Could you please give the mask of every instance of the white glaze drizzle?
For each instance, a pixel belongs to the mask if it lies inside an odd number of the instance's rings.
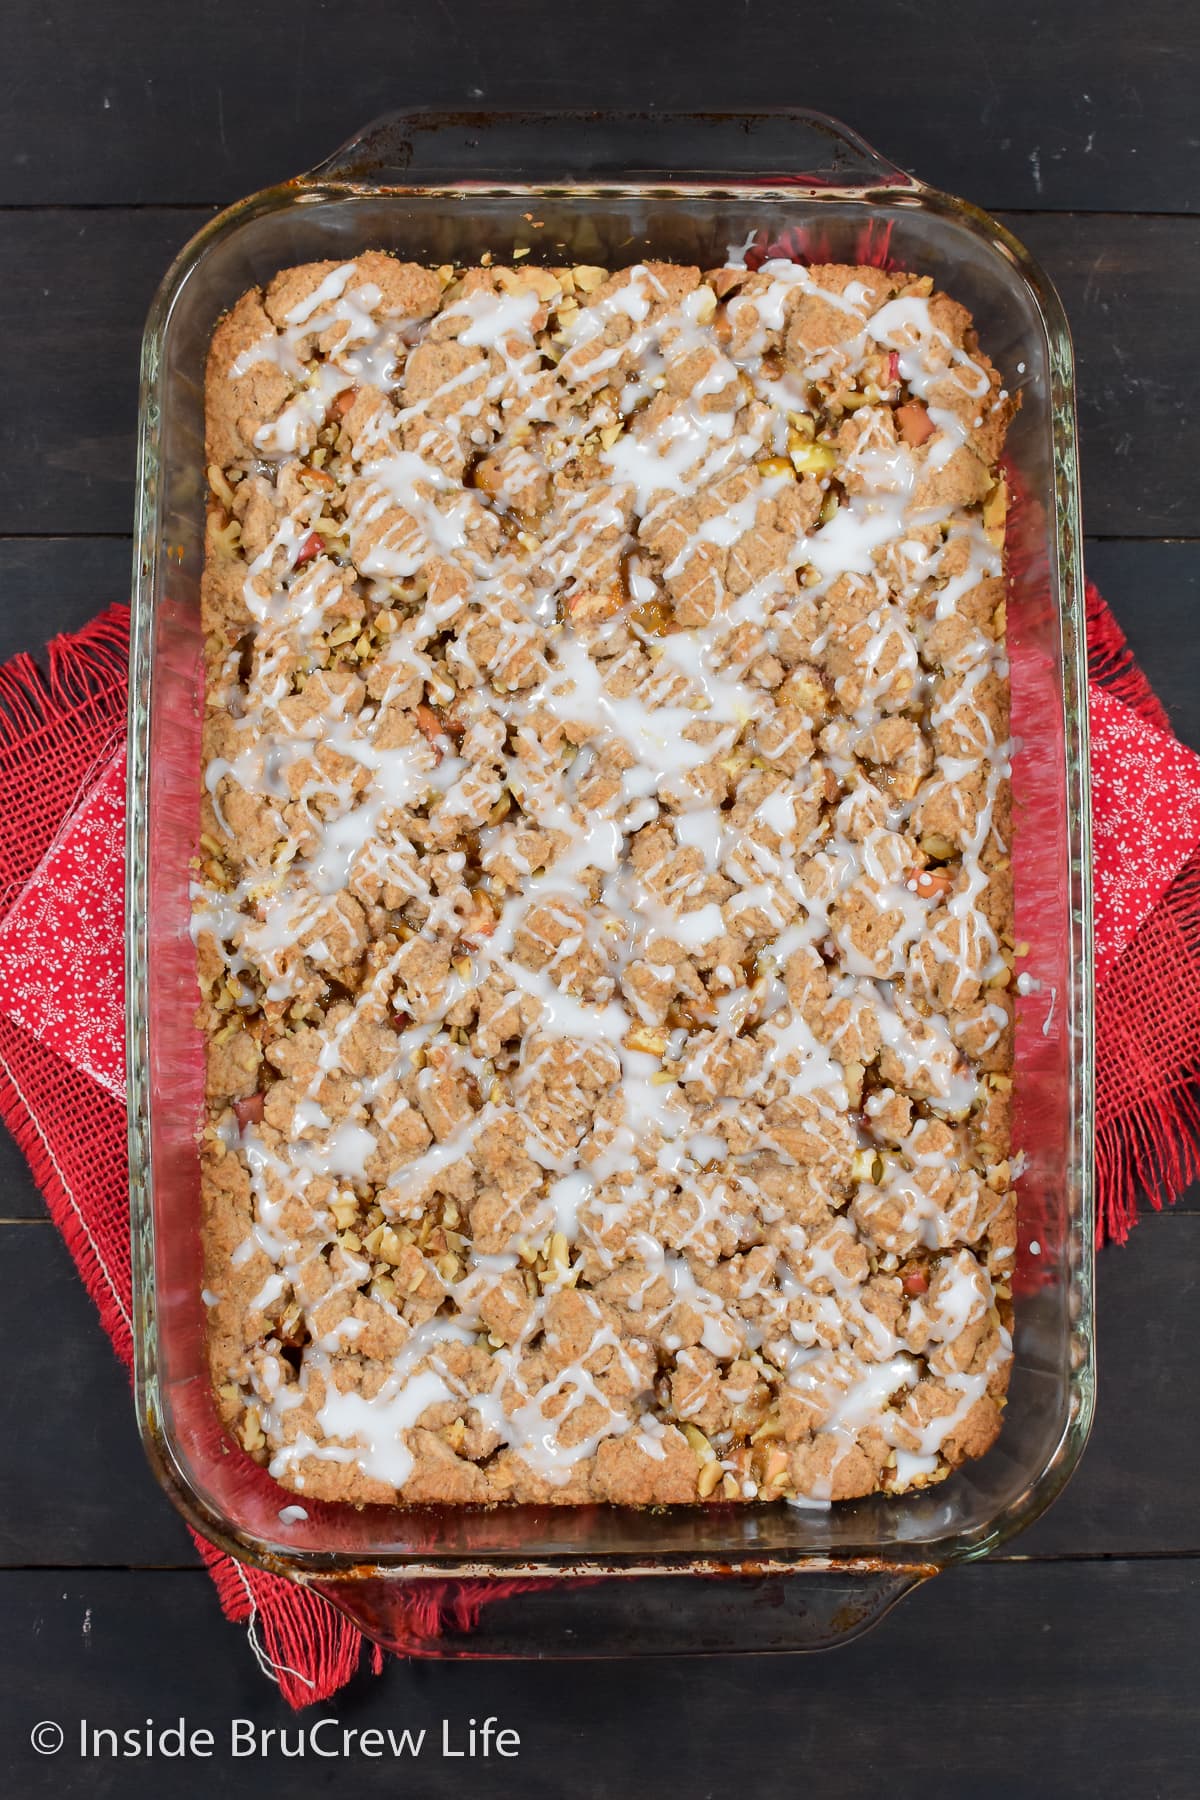
[[[472,1340],[489,1287],[555,1234],[602,1271],[620,1267],[603,1234],[696,1182],[705,1163],[724,1161],[727,1179],[700,1200],[675,1249],[632,1228],[645,1279],[625,1304],[657,1328],[682,1305],[702,1319],[701,1345],[719,1360],[781,1340],[785,1387],[816,1400],[838,1464],[865,1425],[881,1422],[901,1482],[928,1475],[1008,1349],[1003,1333],[984,1373],[947,1375],[954,1409],[917,1428],[900,1410],[921,1366],[868,1308],[827,1244],[790,1227],[776,1288],[757,1324],[728,1311],[688,1256],[730,1216],[772,1219],[749,1165],[761,1146],[789,1155],[765,1126],[731,1159],[721,1132],[696,1126],[709,1076],[754,1016],[763,1057],[743,1094],[810,1110],[818,1131],[835,1128],[849,1107],[840,1026],[823,1042],[781,986],[788,955],[824,943],[842,969],[833,999],[868,1017],[907,1079],[926,1078],[932,1108],[960,1118],[978,1090],[912,954],[923,943],[944,966],[967,933],[983,980],[999,968],[999,946],[978,904],[1008,752],[974,698],[983,674],[1008,672],[990,638],[969,632],[935,686],[928,722],[973,731],[972,754],[940,753],[919,799],[957,801],[962,881],[940,910],[960,939],[937,939],[934,906],[907,877],[903,837],[912,809],[873,792],[879,817],[863,826],[861,786],[815,844],[799,822],[808,774],[782,779],[736,829],[697,777],[739,744],[761,705],[736,628],[765,619],[786,626],[798,603],[790,572],[806,569],[813,604],[849,573],[876,587],[852,723],[866,732],[904,679],[928,685],[906,603],[932,581],[937,623],[1001,563],[976,521],[945,505],[913,510],[918,481],[943,469],[967,434],[954,412],[930,405],[934,434],[920,457],[867,427],[843,464],[857,482],[830,517],[796,534],[785,568],[755,582],[708,625],[639,641],[624,621],[577,635],[569,617],[615,542],[636,604],[654,601],[705,546],[738,547],[792,477],[766,466],[744,498],[692,522],[653,577],[635,555],[676,506],[785,445],[777,401],[854,373],[882,345],[918,400],[952,369],[982,398],[988,376],[933,325],[927,301],[910,295],[874,309],[861,281],[834,295],[798,264],[767,263],[754,301],[735,297],[727,316],[754,321],[735,358],[716,339],[702,288],[674,303],[653,270],[638,266],[562,331],[562,363],[579,393],[599,394],[623,367],[618,403],[588,420],[624,425],[597,456],[606,484],[560,497],[534,548],[489,534],[481,501],[438,460],[446,438],[485,443],[515,421],[549,418],[534,292],[478,291],[442,309],[438,330],[478,353],[416,401],[407,395],[405,367],[425,328],[375,316],[380,295],[347,264],[332,272],[231,373],[267,360],[298,381],[297,396],[255,436],[259,451],[278,462],[309,452],[332,401],[349,388],[376,387],[382,401],[355,441],[356,482],[344,499],[344,544],[361,576],[382,584],[408,583],[441,560],[465,578],[465,598],[499,629],[484,670],[463,623],[464,585],[401,622],[374,664],[386,678],[369,693],[349,678],[308,717],[288,708],[294,677],[344,608],[345,585],[336,561],[306,553],[327,502],[301,491],[246,574],[245,602],[256,627],[252,684],[205,781],[221,827],[239,790],[269,809],[274,847],[230,892],[199,890],[193,931],[213,934],[232,977],[255,976],[269,1004],[302,998],[317,972],[336,970],[340,899],[374,880],[420,906],[426,935],[463,930],[472,948],[470,982],[516,995],[536,1019],[509,1087],[516,1105],[561,1058],[606,1058],[621,1103],[588,1140],[562,1146],[531,1117],[525,1152],[544,1172],[544,1205],[496,1257],[470,1249],[453,1305],[413,1329],[373,1398],[335,1387],[335,1356],[362,1328],[354,1318],[312,1340],[293,1379],[278,1356],[260,1358],[253,1376],[278,1475],[312,1458],[355,1463],[381,1484],[402,1489],[414,1466],[409,1434],[429,1409],[455,1399],[553,1488],[608,1437],[629,1433],[652,1461],[667,1455],[641,1372],[598,1305],[591,1343],[548,1381],[530,1387],[525,1366],[556,1288],[545,1287],[513,1342],[494,1346],[492,1387],[464,1389],[443,1349]],[[454,974],[423,1017],[399,1032],[391,1069],[350,1080],[341,1049],[356,1018],[392,1008],[402,944],[336,1029],[325,1025],[309,1096],[294,1107],[291,1137],[271,1148],[252,1123],[237,1136],[253,1189],[254,1225],[233,1264],[261,1254],[271,1266],[250,1306],[261,1313],[303,1286],[305,1270],[337,1240],[294,1239],[282,1216],[326,1175],[363,1190],[382,1135],[412,1108],[394,1089],[466,990]],[[731,967],[710,1028],[697,1034],[684,1061],[632,1047],[621,982],[653,950],[701,953],[749,920],[760,945],[757,983]],[[506,789],[529,821],[561,841],[545,873],[477,938],[408,849],[413,807],[477,832],[484,866],[521,858],[511,825],[488,823]],[[383,1211],[408,1216],[507,1109],[486,1096],[473,1117],[376,1185]],[[413,687],[441,704],[434,643],[446,628],[469,733],[458,748],[417,731],[395,742],[394,711]],[[816,295],[848,316],[852,335],[782,380],[765,369],[798,295]],[[581,420],[567,417],[544,455],[521,448],[494,497],[503,510],[532,478],[560,476],[581,446]],[[946,1290],[941,1335],[953,1340],[974,1318],[961,1296],[987,1275],[967,1250],[970,1267]],[[854,895],[894,922],[882,950],[863,951],[844,904]],[[566,933],[534,968],[517,940],[534,904]],[[640,412],[677,366],[703,351],[704,370],[671,410]],[[615,1406],[592,1370],[606,1350],[626,1365],[634,1404]],[[603,804],[580,795],[615,745],[633,754]],[[547,765],[533,720],[557,719],[575,753],[569,766]],[[336,361],[304,365],[296,346],[337,322],[345,327]],[[340,1271],[321,1297],[360,1291],[371,1265],[339,1247]],[[319,1380],[321,1441],[285,1426]],[[861,1344],[832,1365],[818,1343],[837,1317]],[[571,991],[570,960],[586,948],[600,960],[590,996]],[[666,820],[663,855],[633,861],[632,835]],[[335,1124],[318,1098],[333,1075],[355,1095]],[[937,1248],[938,1210],[913,1189],[907,1205]],[[499,678],[531,650],[542,664],[528,688]],[[912,522],[947,527],[940,550],[903,537]],[[562,1427],[587,1404],[597,1426],[564,1443]],[[879,575],[878,554],[899,541],[895,588]],[[603,930],[575,928],[593,890]],[[625,1000],[650,1028],[657,1009],[625,987]],[[775,407],[746,408],[738,371]],[[970,817],[958,798],[978,774],[984,790]],[[829,751],[829,767],[855,771],[853,745]],[[939,572],[956,540],[967,550],[953,575]],[[717,871],[733,889],[720,903],[704,884]],[[800,1499],[827,1499],[831,1469]],[[880,1190],[910,1192],[903,1167]],[[483,1062],[464,1049],[459,1065],[479,1077]]]

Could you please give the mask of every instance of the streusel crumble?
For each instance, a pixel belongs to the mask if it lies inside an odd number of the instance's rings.
[[[242,297],[215,332],[208,369],[209,538],[202,594],[207,661],[203,812],[194,919],[209,1064],[202,1184],[211,1363],[222,1414],[244,1447],[290,1489],[355,1502],[830,1500],[926,1485],[993,1442],[1008,1381],[1015,1212],[1009,1158],[1012,920],[1001,449],[1013,407],[961,307],[924,277],[839,265],[427,268],[375,253],[289,269]]]

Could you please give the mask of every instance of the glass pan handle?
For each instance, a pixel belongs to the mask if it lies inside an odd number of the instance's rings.
[[[783,1575],[697,1574],[530,1580],[502,1585],[484,1581],[444,1582],[376,1577],[313,1583],[372,1640],[401,1655],[449,1659],[490,1658],[619,1658],[750,1652],[814,1651],[852,1640],[879,1622],[897,1601],[935,1570],[912,1567],[892,1570],[804,1569]]]
[[[855,191],[916,188],[915,180],[872,149],[855,131],[827,115],[808,109],[781,109],[742,114],[585,111],[459,112],[417,107],[388,113],[367,125],[297,182],[302,186],[407,187],[490,184],[538,187],[684,180],[718,187],[760,183]]]

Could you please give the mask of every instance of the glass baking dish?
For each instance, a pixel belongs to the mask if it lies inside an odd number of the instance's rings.
[[[984,1555],[1038,1515],[1065,1484],[1085,1445],[1093,1407],[1092,989],[1084,640],[1071,343],[1057,295],[1025,250],[996,221],[896,170],[840,124],[809,111],[740,116],[476,115],[414,111],[382,119],[310,173],[237,204],[206,225],[176,259],[152,306],[143,347],[130,724],[128,932],[130,1177],[135,1287],[136,1397],[141,1433],[160,1481],[193,1527],[235,1556],[318,1589],[381,1642],[441,1655],[588,1655],[819,1647],[862,1631],[911,1586],[954,1562]],[[883,261],[929,274],[973,311],[983,346],[1024,401],[1009,436],[1011,586],[1017,936],[1030,944],[1018,1013],[1016,1142],[1024,1149],[1014,1371],[1004,1430],[992,1452],[936,1487],[903,1499],[876,1497],[823,1510],[790,1507],[393,1509],[307,1504],[305,1519],[282,1511],[293,1499],[226,1437],[214,1416],[203,1352],[196,1135],[203,1089],[187,890],[198,817],[201,678],[199,603],[204,521],[203,374],[213,324],[243,291],[288,264],[387,247],[417,261],[470,261],[527,243],[534,259],[627,265],[646,255],[713,266],[742,245],[809,260]],[[424,1641],[407,1620],[417,1585],[459,1581],[458,1629]],[[473,1602],[509,1582],[472,1631]]]

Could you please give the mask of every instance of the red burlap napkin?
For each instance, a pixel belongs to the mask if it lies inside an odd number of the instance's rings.
[[[123,1055],[122,906],[127,609],[116,606],[80,633],[51,643],[46,674],[26,655],[0,669],[0,788],[6,803],[0,835],[0,1111],[24,1152],[120,1357],[128,1364],[132,1353]],[[1097,1145],[1100,1238],[1123,1241],[1135,1220],[1139,1190],[1157,1207],[1173,1199],[1200,1168],[1200,1106],[1193,1083],[1200,1070],[1200,757],[1179,744],[1114,620],[1094,590],[1088,590],[1098,992]],[[363,1646],[359,1632],[326,1602],[290,1582],[245,1567],[197,1539],[228,1617],[248,1623],[256,1656],[293,1706],[327,1698],[355,1672]],[[448,1608],[461,1626],[478,1614],[482,1591],[448,1586],[440,1595],[414,1603],[413,1648],[435,1633]]]

